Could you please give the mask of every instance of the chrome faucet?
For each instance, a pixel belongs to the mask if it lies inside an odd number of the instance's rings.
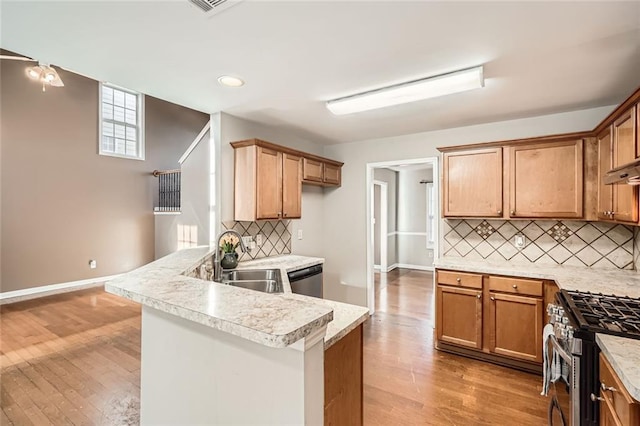
[[[220,262],[221,260],[221,254],[220,243],[222,239],[226,234],[230,234],[234,235],[238,238],[241,251],[244,253],[248,250],[242,239],[242,237],[237,231],[231,230],[225,230],[219,234],[216,244],[216,248],[214,254],[213,263],[214,267],[213,276],[213,281],[219,282],[222,276],[222,270]]]

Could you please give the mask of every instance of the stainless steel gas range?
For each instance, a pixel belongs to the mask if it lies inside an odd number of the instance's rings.
[[[640,299],[575,291],[561,290],[556,296],[555,304],[550,304],[547,308],[549,319],[554,328],[554,335],[549,339],[550,349],[560,356],[567,372],[554,383],[550,394],[549,417],[549,425],[595,426],[599,424],[599,366],[598,359],[600,351],[595,341],[595,333],[613,334],[629,338],[640,339]]]

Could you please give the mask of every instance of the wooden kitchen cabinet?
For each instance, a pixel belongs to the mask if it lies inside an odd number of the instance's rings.
[[[503,213],[503,156],[501,147],[447,152],[443,154],[443,217],[501,217]]]
[[[535,362],[542,362],[542,329],[544,318],[543,300],[540,298],[490,292],[489,325],[489,349],[492,353]]]
[[[324,360],[324,394],[325,398],[324,415],[324,425],[329,426],[354,426],[363,425],[363,326],[360,325],[325,351]]]
[[[640,425],[640,403],[633,399],[619,378],[604,354],[600,352],[599,366],[601,387],[600,394],[600,421],[601,425],[630,426],[635,426]]]
[[[574,140],[528,144],[520,144],[509,147],[509,218],[581,218],[583,214],[583,140]]]
[[[235,209],[234,214],[235,220],[242,221],[292,219],[301,217],[301,158],[271,149],[259,146],[249,146],[236,149],[235,154]]]
[[[612,168],[616,168],[636,160],[636,115],[635,106],[622,115],[621,117],[614,121],[612,128]],[[634,223],[638,222],[638,187],[624,184],[613,184],[612,187],[612,211],[611,215],[612,219],[618,222],[623,222]]]
[[[257,139],[252,139],[231,143],[235,156],[234,219],[238,221],[293,219],[301,218],[302,183],[310,183],[310,179],[315,179],[314,184],[325,186],[339,186],[342,163],[305,153]]]
[[[607,127],[604,131],[597,136],[598,158],[598,199],[597,218],[603,220],[611,220],[613,208],[613,185],[604,185],[603,178],[607,172],[613,168],[613,161],[612,154],[613,148],[611,134],[612,134],[611,127]]]
[[[439,341],[476,349],[482,349],[482,291],[477,289],[461,288],[438,284],[436,298],[437,322],[436,320],[437,337]]]
[[[533,372],[540,372],[542,363],[542,330],[545,324],[544,303],[551,303],[558,289],[554,282],[523,278],[500,276],[486,276],[469,272],[450,271],[437,269],[436,274],[436,347],[441,350],[502,364]]]

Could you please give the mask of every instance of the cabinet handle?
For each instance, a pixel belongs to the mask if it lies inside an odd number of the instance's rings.
[[[601,389],[604,391],[617,392],[617,389],[613,387],[607,387],[603,381],[601,384]]]
[[[604,399],[595,395],[596,394],[591,393],[590,396],[591,401],[595,401],[593,402],[600,401],[604,401]]]
[[[457,283],[461,283],[461,278],[457,277],[459,278],[456,278]]]
[[[500,210],[498,210],[497,213],[498,215],[502,215],[502,211]]]
[[[513,284],[512,287],[513,289],[517,289],[519,287],[515,284]]]
[[[491,301],[495,301],[495,299],[492,295],[490,298]]]
[[[477,299],[481,299],[481,294],[478,294],[477,297]]]
[[[287,215],[287,213],[284,213],[284,217],[288,216]]]
[[[515,210],[511,210],[510,213],[510,215],[515,215],[516,214]]]
[[[278,212],[278,217],[281,217],[282,216],[282,212]]]

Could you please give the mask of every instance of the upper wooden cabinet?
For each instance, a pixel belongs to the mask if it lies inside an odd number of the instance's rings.
[[[581,218],[583,214],[583,139],[576,140],[531,144],[520,144],[509,147],[509,185],[510,201],[509,218]]]
[[[317,179],[312,183],[324,186],[340,186],[340,170],[342,163],[305,153],[257,139],[232,142],[235,158],[234,219],[238,221],[272,220],[283,219],[296,219],[301,217],[302,183],[307,183],[309,179]]]
[[[609,127],[597,136],[598,164],[598,199],[597,218],[603,220],[611,220],[613,208],[613,185],[605,185],[602,179],[607,172],[612,169],[613,161],[612,154],[613,148],[611,134],[611,127]]]
[[[325,160],[320,160],[312,158],[304,158],[303,163],[303,183],[328,187],[341,185],[341,171],[342,163]]]
[[[479,149],[449,152],[444,153],[443,160],[443,216],[448,217],[501,217],[503,213],[503,163],[502,148]]]

